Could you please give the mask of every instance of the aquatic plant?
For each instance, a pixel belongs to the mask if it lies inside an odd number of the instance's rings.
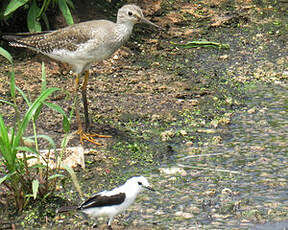
[[[60,89],[57,88],[46,88],[46,77],[44,64],[42,64],[42,85],[40,95],[33,101],[19,88],[15,85],[15,76],[12,58],[8,52],[1,48],[0,50],[0,54],[8,59],[12,65],[12,70],[10,73],[10,91],[12,102],[0,99],[0,103],[5,103],[11,105],[15,111],[15,121],[13,127],[8,127],[5,123],[2,115],[0,113],[0,161],[2,166],[0,168],[0,186],[3,185],[7,187],[14,197],[17,209],[22,210],[32,196],[35,200],[38,197],[45,198],[54,192],[56,185],[57,179],[64,176],[59,172],[60,163],[54,171],[50,170],[47,159],[39,153],[38,138],[44,138],[49,144],[49,149],[55,148],[55,144],[51,137],[44,135],[37,135],[36,126],[36,122],[39,117],[43,106],[47,106],[63,115],[63,127],[66,134],[70,129],[70,123],[65,113],[61,107],[55,104],[49,103],[46,100],[50,95]],[[16,91],[20,94],[28,106],[27,110],[23,116],[20,112],[16,99]],[[27,145],[25,141],[27,140],[24,135],[30,123],[32,123],[33,135],[33,145]],[[37,163],[32,165],[28,162],[33,158],[37,160]],[[59,162],[61,162],[61,154],[55,158]]]
[[[9,0],[7,1],[3,1],[0,5],[0,20],[6,20],[13,16],[15,12],[19,11],[20,8],[23,8],[27,10],[27,26],[30,32],[38,32],[42,31],[41,19],[45,25],[48,31],[50,27],[48,18],[46,14],[47,9],[54,8],[57,4],[68,25],[73,24],[73,18],[71,14],[70,9],[75,8],[71,0],[44,0],[40,1],[32,0],[21,0],[23,1],[15,0]],[[41,3],[41,7],[38,6],[39,3]]]

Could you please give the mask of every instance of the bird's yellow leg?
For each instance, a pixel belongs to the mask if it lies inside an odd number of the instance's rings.
[[[80,117],[78,106],[78,97],[77,93],[79,85],[79,76],[78,73],[75,79],[74,91],[75,101],[75,106],[74,104],[75,109],[75,113],[78,126],[77,134],[79,134],[80,138],[80,143],[83,144],[83,138],[82,136],[83,132],[83,128]]]
[[[79,75],[77,74],[75,81],[75,93],[75,112],[76,118],[78,125],[78,129],[76,133],[79,135],[80,139],[80,143],[83,144],[83,140],[87,140],[92,143],[96,145],[101,145],[101,144],[96,142],[94,139],[84,132],[82,124],[78,107],[78,100],[77,93],[79,85]],[[83,86],[82,89],[83,91]],[[85,75],[86,77],[86,74]]]
[[[84,79],[82,85],[82,97],[84,109],[85,121],[85,126],[86,132],[83,131],[82,123],[81,122],[79,112],[76,105],[75,109],[76,117],[78,124],[78,129],[77,133],[79,134],[81,144],[83,144],[83,140],[86,140],[96,145],[101,145],[101,144],[95,141],[93,137],[104,138],[110,138],[113,136],[105,135],[93,134],[85,133],[88,131],[90,123],[89,120],[88,110],[87,93],[87,87],[89,75],[89,71],[85,71]],[[79,76],[77,77],[75,81],[75,87],[79,85]]]
[[[80,130],[84,130],[83,129],[80,117],[78,106],[78,98],[77,94],[79,83],[79,76],[78,73],[75,79],[74,91],[75,101],[75,110],[76,118],[78,125],[78,131]]]

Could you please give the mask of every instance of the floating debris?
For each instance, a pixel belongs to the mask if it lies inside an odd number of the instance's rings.
[[[230,49],[230,45],[229,44],[225,44],[216,42],[204,41],[192,41],[184,44],[171,42],[169,42],[173,45],[177,47],[191,49],[189,48],[205,47],[209,47],[221,49]]]

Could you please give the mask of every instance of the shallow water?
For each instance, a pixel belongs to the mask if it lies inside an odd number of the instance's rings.
[[[288,130],[288,96],[287,85],[271,85],[263,86],[258,85],[250,91],[246,100],[247,106],[235,114],[229,126],[217,129],[217,135],[224,137],[221,144],[198,147],[188,147],[184,144],[177,149],[178,160],[172,160],[162,163],[157,173],[152,174],[150,179],[159,192],[141,196],[145,200],[133,206],[135,212],[129,212],[135,224],[145,226],[149,225],[151,229],[241,229],[245,228],[258,229],[263,225],[254,225],[267,223],[263,229],[274,228],[272,223],[288,219],[287,214],[288,201],[287,184],[288,173],[287,169],[288,153],[287,146]],[[179,173],[175,173],[165,170],[171,167]],[[141,217],[140,221],[136,216],[137,210]],[[285,227],[287,221],[278,226]]]
[[[271,230],[269,229],[278,230],[286,230],[288,227],[288,221],[281,221],[283,222],[271,223],[263,224],[254,226],[250,229],[252,230]]]

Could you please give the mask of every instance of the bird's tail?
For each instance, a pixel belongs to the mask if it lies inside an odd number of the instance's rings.
[[[0,36],[0,40],[10,43],[8,44],[15,47],[24,47],[28,48],[30,46],[26,44],[26,43],[22,41],[22,38],[26,38],[25,37],[14,34],[3,34]]]
[[[64,206],[60,208],[55,212],[60,213],[66,212],[70,211],[77,210],[78,206]]]
[[[43,32],[36,32],[30,33],[32,32],[23,33],[5,34],[0,33],[0,39],[9,43],[9,45],[16,47],[34,48],[33,41],[38,39],[35,39],[36,36],[40,38],[43,38],[41,37],[50,31],[45,31]]]

